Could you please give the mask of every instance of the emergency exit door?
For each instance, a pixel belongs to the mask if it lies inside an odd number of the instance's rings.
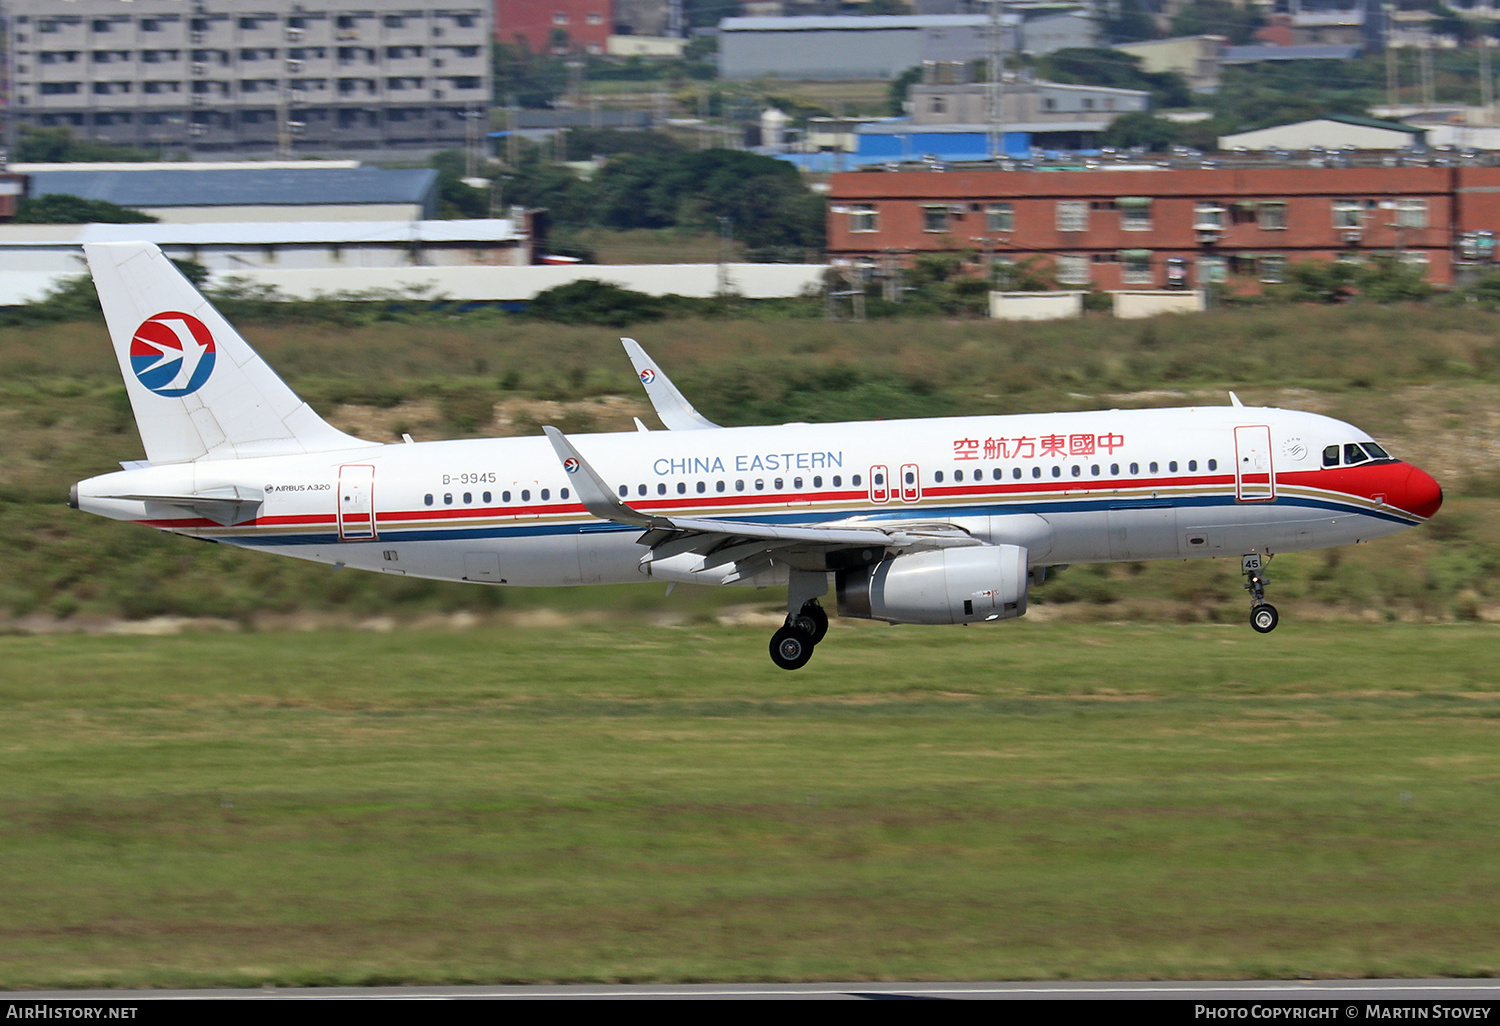
[[[377,538],[373,493],[374,466],[369,465],[346,465],[340,467],[338,502],[338,530],[340,539],[346,541],[371,540]]]
[[[1268,501],[1275,499],[1275,481],[1272,460],[1270,427],[1263,425],[1235,427],[1237,498],[1241,501]]]

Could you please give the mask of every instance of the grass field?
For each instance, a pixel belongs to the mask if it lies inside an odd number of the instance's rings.
[[[1021,623],[990,629],[837,628],[806,672],[781,674],[765,658],[765,631],[701,625],[440,632],[185,635],[172,638],[0,638],[0,937],[0,987],[564,980],[741,980],[1492,975],[1500,972],[1499,717],[1495,627],[1287,623],[1264,638],[1245,627]]]

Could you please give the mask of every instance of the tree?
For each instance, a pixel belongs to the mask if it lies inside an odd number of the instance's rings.
[[[1143,148],[1155,152],[1164,151],[1179,142],[1182,133],[1179,126],[1143,111],[1126,113],[1115,119],[1100,137],[1101,145],[1123,149]]]
[[[1254,32],[1265,25],[1265,18],[1253,6],[1236,4],[1230,0],[1193,0],[1170,19],[1169,32],[1173,37],[1209,34],[1228,35],[1233,45],[1248,45],[1254,41]]]
[[[22,124],[16,152],[11,159],[20,162],[73,162],[96,161],[141,162],[158,159],[156,153],[87,140],[75,140],[67,127],[44,128]]]
[[[1183,107],[1192,104],[1192,94],[1184,78],[1177,72],[1147,72],[1142,69],[1142,58],[1116,50],[1094,48],[1064,48],[1038,58],[1034,65],[1040,77],[1056,82],[1142,90],[1150,92],[1152,105],[1159,108]]]
[[[1155,21],[1145,8],[1141,0],[1121,0],[1114,14],[1102,16],[1098,21],[1108,41],[1112,43],[1142,41],[1156,38],[1158,34]]]
[[[34,199],[28,198],[19,201],[15,223],[46,224],[116,223],[156,223],[160,219],[151,215],[106,201],[87,199],[64,193],[51,193]]]

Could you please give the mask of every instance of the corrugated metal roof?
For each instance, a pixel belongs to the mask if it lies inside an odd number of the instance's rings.
[[[724,18],[719,22],[720,32],[749,31],[793,31],[840,30],[845,31],[971,27],[984,27],[990,22],[987,15],[885,15],[881,16],[808,16]],[[1002,20],[1009,25],[1021,20],[1016,15],[1003,15]]]
[[[1219,56],[1222,64],[1253,63],[1263,61],[1308,60],[1312,59],[1329,60],[1348,60],[1356,56],[1360,47],[1350,44],[1317,44],[1286,46],[1264,45],[1226,46]]]
[[[186,167],[178,170],[45,171],[32,174],[31,193],[33,197],[62,193],[134,207],[281,205],[332,205],[396,203],[420,204],[427,202],[436,187],[437,173],[435,169],[331,168],[288,168],[209,170]]]
[[[983,123],[969,124],[915,124],[908,121],[860,125],[855,129],[857,135],[914,135],[983,134],[991,131],[991,126]],[[1043,133],[1077,131],[1090,132],[1103,131],[1111,123],[1107,119],[1092,121],[1019,122],[1006,122],[998,127],[1001,132],[1022,132]]]
[[[36,233],[46,238],[13,238],[11,234],[43,226],[6,225],[0,232],[0,248],[68,245],[116,241],[149,241],[159,246],[270,245],[356,245],[362,243],[508,242],[518,239],[515,223],[507,218],[459,220],[316,222],[250,222],[127,224],[93,224],[66,226],[71,232],[53,230]]]

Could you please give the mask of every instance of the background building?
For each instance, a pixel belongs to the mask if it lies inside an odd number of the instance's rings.
[[[719,68],[722,79],[745,79],[768,75],[801,80],[828,80],[889,78],[926,61],[965,61],[983,57],[989,52],[986,34],[989,18],[981,15],[933,15],[925,16],[859,16],[724,18],[719,25]],[[1002,50],[1014,53],[1018,44],[1019,17],[1006,15]]]
[[[420,150],[460,146],[482,127],[477,120],[490,101],[490,10],[487,0],[261,0],[252,5],[221,0],[6,0],[10,22],[7,59],[12,76],[13,114],[17,124],[69,128],[76,137],[141,147],[181,148],[194,153],[267,153]]]
[[[1452,283],[1458,264],[1488,261],[1494,253],[1473,242],[1500,230],[1500,166],[1327,168],[1280,166],[1245,168],[1017,171],[952,169],[847,172],[831,177],[827,251],[833,263],[879,269],[930,252],[978,252],[984,261],[1015,262],[1033,258],[1053,267],[1060,285],[1107,289],[1194,286],[1235,277],[1248,288],[1280,280],[1290,262],[1360,260],[1382,253],[1423,270],[1434,284]]]
[[[415,221],[436,216],[438,201],[438,173],[432,168],[390,169],[357,166],[351,162],[309,162],[223,163],[13,165],[29,177],[28,195],[35,199],[55,192],[135,208],[170,223],[332,221]],[[43,226],[15,226],[39,232]]]
[[[612,0],[493,0],[495,41],[523,46],[531,53],[561,55],[571,53],[605,54],[609,39],[614,30]]]

